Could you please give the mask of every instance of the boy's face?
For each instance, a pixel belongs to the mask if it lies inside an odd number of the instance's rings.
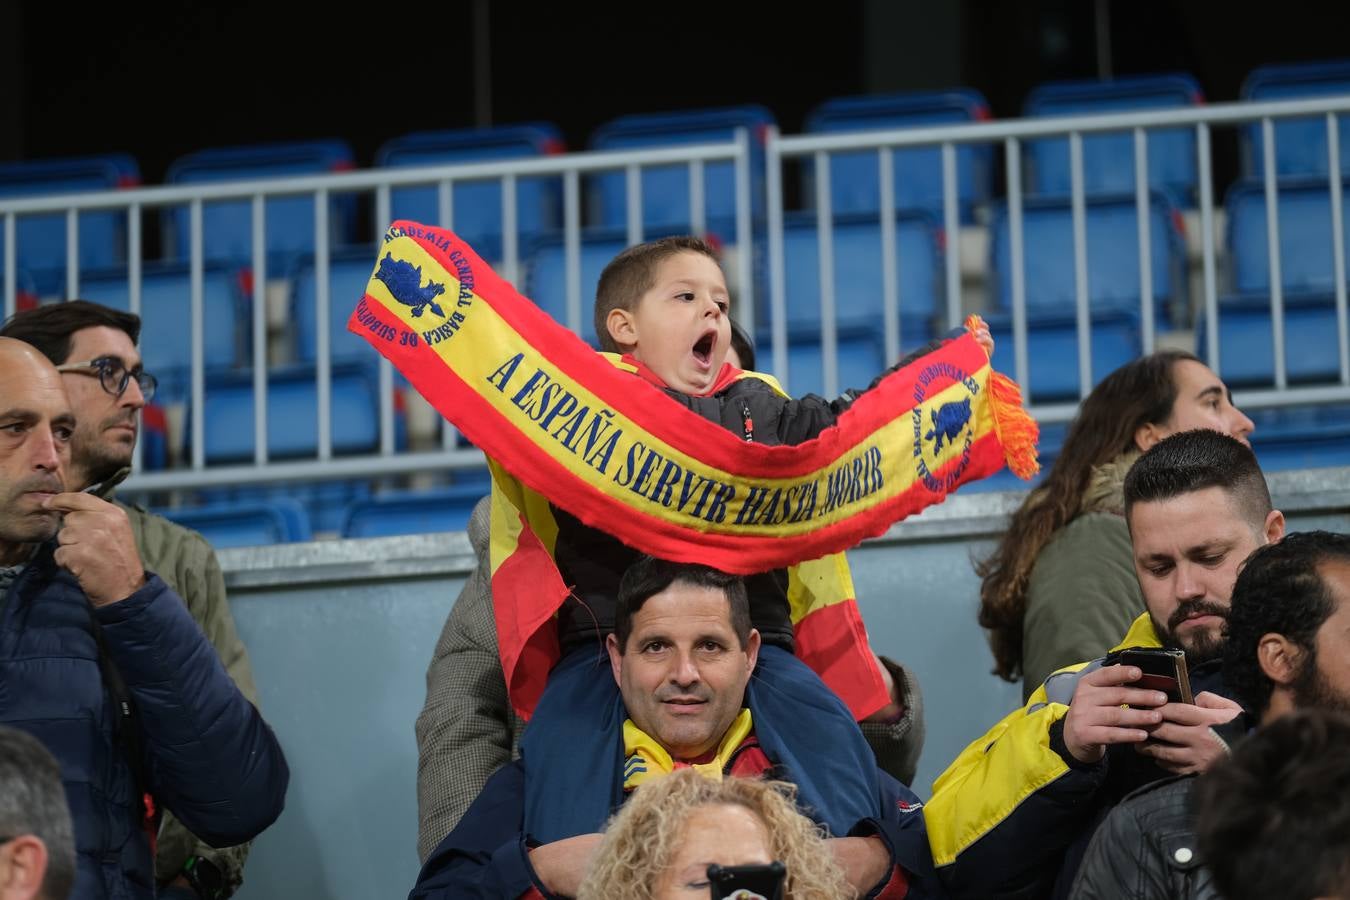
[[[704,395],[711,389],[730,346],[729,294],[722,271],[715,261],[700,253],[682,252],[663,261],[657,268],[654,286],[642,295],[633,310],[612,309],[606,321],[611,335],[620,347],[651,369],[671,388],[685,394]]]

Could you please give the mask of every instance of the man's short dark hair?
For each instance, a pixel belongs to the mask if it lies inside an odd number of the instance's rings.
[[[1249,557],[1236,580],[1226,626],[1223,659],[1224,681],[1244,705],[1259,716],[1268,708],[1274,684],[1261,668],[1256,649],[1262,637],[1268,634],[1282,634],[1301,649],[1303,671],[1316,671],[1316,634],[1329,617],[1335,613],[1337,605],[1328,588],[1321,567],[1328,562],[1338,561],[1350,564],[1350,535],[1318,531],[1289,534],[1280,541],[1261,547]]]
[[[48,863],[41,895],[52,900],[63,900],[70,895],[74,882],[76,861],[72,821],[61,781],[60,770],[54,758],[34,736],[11,727],[0,725],[0,837],[8,839],[22,835],[33,835],[44,843],[48,856]]]
[[[1228,899],[1344,897],[1350,886],[1350,717],[1335,711],[1308,709],[1280,717],[1240,743],[1231,757],[1217,764],[1197,782],[1198,836],[1200,851],[1222,896]]]
[[[1164,501],[1212,487],[1222,488],[1230,497],[1239,513],[1256,529],[1261,529],[1273,508],[1267,484],[1251,449],[1232,437],[1206,428],[1174,434],[1161,441],[1142,455],[1129,470],[1124,481],[1125,514],[1128,524],[1133,506],[1138,503]]]
[[[730,622],[743,650],[746,647],[752,627],[746,589],[742,578],[703,565],[679,563],[644,556],[631,565],[622,576],[618,592],[615,625],[615,633],[620,653],[625,653],[632,628],[632,620],[649,598],[665,590],[675,583],[681,583],[720,590],[725,593],[730,607]]]
[[[141,324],[139,316],[83,300],[70,300],[16,313],[0,329],[0,336],[15,338],[34,346],[56,366],[69,362],[73,333],[86,328],[102,326],[114,328],[127,334],[134,346],[138,343]]]

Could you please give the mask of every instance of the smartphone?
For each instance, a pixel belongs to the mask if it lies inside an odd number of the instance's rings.
[[[781,900],[786,867],[780,862],[776,861],[768,864],[733,866],[710,865],[707,872],[712,900]]]
[[[1127,648],[1118,653],[1115,664],[1135,666],[1144,674],[1133,686],[1161,691],[1167,695],[1169,702],[1193,704],[1194,700],[1189,681],[1184,651],[1158,648]]]

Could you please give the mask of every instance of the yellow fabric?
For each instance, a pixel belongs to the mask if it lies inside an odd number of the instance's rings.
[[[1067,713],[1068,705],[1049,702],[1044,683],[1032,694],[1026,705],[1002,719],[980,738],[970,744],[934,782],[932,798],[924,805],[923,811],[936,866],[951,865],[960,853],[1007,818],[1025,799],[1069,770],[1067,763],[1050,746],[1050,727]],[[1123,640],[1114,649],[1137,646],[1158,647],[1162,643],[1147,612],[1135,620]],[[1055,674],[1077,672],[1089,665],[1089,661],[1059,669]]]
[[[529,445],[598,493],[675,526],[702,533],[765,538],[793,538],[839,524],[907,493],[923,480],[916,459],[931,473],[961,458],[970,439],[994,433],[994,420],[986,389],[993,371],[987,360],[965,378],[929,392],[913,415],[897,413],[854,446],[843,447],[817,470],[783,478],[727,471],[702,463],[689,450],[648,431],[564,372],[548,357],[548,348],[530,346],[500,311],[487,303],[476,303],[474,291],[449,272],[414,238],[400,233],[384,243],[385,254],[445,281],[448,295],[467,296],[473,317],[456,310],[451,316],[456,340],[439,338],[436,330],[424,332],[420,339],[437,359]],[[970,404],[968,440],[947,442],[938,450],[925,445],[915,424],[948,404]],[[659,458],[679,472],[699,474],[705,486],[720,485],[721,494],[691,497],[684,503],[657,478],[647,495],[633,486],[647,483],[644,466]],[[412,307],[399,301],[379,277],[371,277],[362,304],[374,303],[399,320],[399,330],[414,336],[427,325]]]
[[[516,551],[523,527],[521,516],[552,556],[556,542],[558,527],[548,500],[540,494],[526,487],[494,460],[488,459],[492,480],[492,514],[490,518],[490,563],[493,574]],[[788,582],[787,593],[792,621],[794,626],[810,613],[856,598],[848,560],[841,551],[787,567]],[[772,375],[746,371],[743,376],[764,381],[782,396],[788,396]],[[618,354],[602,352],[601,356],[623,371],[636,372],[636,368]],[[869,654],[863,661],[870,669],[880,692],[881,679]],[[852,709],[857,718],[861,718],[876,710],[872,709]],[[819,675],[821,660],[804,659]],[[832,689],[839,693],[839,685],[831,684]]]
[[[667,775],[679,768],[693,768],[697,773],[719,782],[729,759],[750,733],[753,727],[750,709],[743,709],[726,732],[713,760],[706,763],[690,764],[675,761],[658,741],[644,732],[629,719],[625,720],[623,727],[625,762],[624,791],[632,790],[644,783]]]

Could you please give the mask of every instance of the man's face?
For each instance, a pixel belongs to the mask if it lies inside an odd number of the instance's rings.
[[[1314,638],[1315,653],[1305,661],[1301,672],[1291,687],[1295,708],[1317,708],[1350,712],[1350,564],[1342,562],[1328,562],[1319,566],[1319,574],[1335,604],[1335,610],[1321,626]]]
[[[131,463],[138,434],[139,413],[146,403],[137,380],[132,377],[120,396],[113,395],[102,387],[97,368],[63,373],[66,390],[77,421],[72,460],[72,478],[84,482],[74,486],[80,488],[100,482]],[[65,363],[111,358],[118,360],[129,372],[141,369],[141,356],[127,334],[119,329],[106,326],[93,326],[73,332],[70,355]]]
[[[1275,511],[1259,527],[1248,523],[1225,489],[1214,486],[1161,501],[1134,503],[1129,516],[1135,568],[1150,617],[1165,645],[1183,649],[1192,665],[1217,657],[1223,626],[1228,614],[1233,587],[1240,565],[1255,548],[1283,536],[1283,517]]]
[[[658,741],[675,759],[694,759],[716,748],[743,706],[745,688],[757,660],[759,633],[752,630],[745,649],[741,647],[730,620],[730,605],[723,590],[678,581],[646,601],[633,619],[627,646],[622,653],[613,634],[607,640],[612,665],[629,716],[640,729]]]
[[[1249,436],[1256,426],[1232,402],[1229,390],[1213,371],[1203,364],[1192,360],[1180,360],[1173,366],[1172,377],[1177,391],[1171,414],[1165,424],[1156,430],[1156,441],[1183,431],[1208,429],[1228,435],[1250,447]]]
[[[0,354],[0,543],[11,545],[25,544],[46,540],[54,534],[59,523],[58,513],[44,509],[43,502],[64,489],[64,473],[70,457],[70,445],[75,425],[62,385],[61,377],[46,361],[24,351],[6,347]]]
[[[705,394],[712,388],[730,347],[729,295],[722,270],[714,260],[698,252],[681,252],[662,261],[657,267],[654,286],[644,293],[632,311],[618,310],[611,312],[611,336],[634,357],[651,369],[671,388],[681,393],[697,396]]]

